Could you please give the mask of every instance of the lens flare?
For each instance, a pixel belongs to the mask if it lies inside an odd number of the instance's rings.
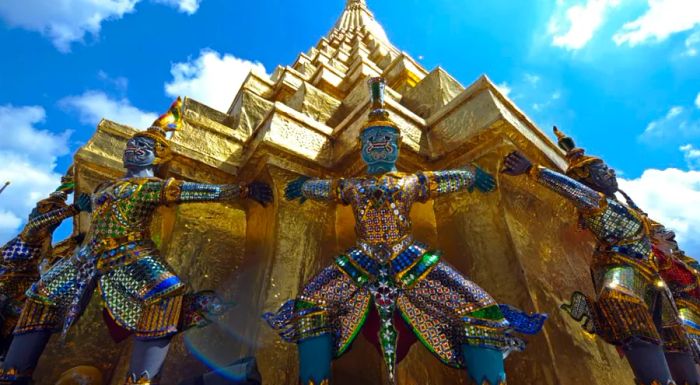
[[[254,285],[246,285],[245,282],[250,282],[255,279],[254,266],[248,266],[246,270],[238,272],[216,288],[216,292],[226,301],[231,301],[236,304],[224,314],[218,317],[210,318],[211,324],[206,327],[185,332],[184,339],[185,346],[193,356],[213,371],[208,376],[220,377],[232,381],[246,381],[245,363],[241,363],[241,358],[258,349],[259,345],[253,337],[251,332],[257,329],[257,324],[261,322],[262,309],[256,309],[252,299],[255,298],[253,291]]]

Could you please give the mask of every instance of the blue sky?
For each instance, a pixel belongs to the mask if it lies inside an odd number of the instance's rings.
[[[700,255],[700,131],[700,0],[583,0],[561,1],[367,0],[394,45],[412,55],[428,69],[440,65],[466,86],[484,72],[508,94],[510,98],[548,133],[555,123],[591,153],[604,157],[624,177],[623,186],[652,215],[676,230],[689,253]],[[34,202],[53,189],[59,176],[71,162],[71,154],[92,135],[96,123],[103,117],[144,128],[177,95],[188,95],[225,111],[249,69],[271,73],[278,64],[289,64],[326,34],[341,13],[345,0],[311,1],[260,0],[255,2],[220,0],[27,0],[0,2],[0,40],[5,54],[0,63],[0,128],[4,140],[0,145],[0,178],[14,182],[0,198],[0,242],[14,235]]]

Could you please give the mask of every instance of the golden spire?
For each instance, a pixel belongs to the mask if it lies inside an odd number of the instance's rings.
[[[383,28],[375,19],[373,14],[368,8],[365,0],[347,0],[345,9],[329,35],[330,37],[335,33],[352,33],[357,32],[363,29],[370,34],[388,44],[390,43],[386,34]]]

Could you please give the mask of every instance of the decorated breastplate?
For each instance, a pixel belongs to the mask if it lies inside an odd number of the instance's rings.
[[[144,190],[144,185],[148,180],[118,182],[107,186],[93,195],[92,234],[92,238],[89,243],[94,248],[108,249],[116,245],[121,240],[125,241],[141,239],[148,233],[150,222],[155,206],[149,202],[157,201],[159,192]]]
[[[368,254],[380,260],[385,261],[395,256],[411,244],[411,229],[410,210],[412,203],[410,196],[406,190],[403,179],[389,175],[376,179],[365,179],[356,181],[352,186],[351,202],[356,220],[356,231],[360,247]]]
[[[602,212],[592,215],[584,217],[584,222],[587,228],[593,232],[601,243],[601,248],[608,252],[612,252],[618,254],[639,260],[646,260],[652,257],[651,243],[647,235],[643,220],[640,216],[620,203],[609,199],[608,204]]]

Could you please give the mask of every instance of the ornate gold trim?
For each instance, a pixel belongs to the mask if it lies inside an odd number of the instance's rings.
[[[536,180],[539,178],[541,171],[543,167],[537,164],[532,164],[532,165],[528,171],[527,170],[527,175],[532,178]]]
[[[136,374],[131,374],[127,375],[126,381],[123,385],[159,385],[160,383],[157,377],[152,380],[147,372],[142,373],[137,379]]]
[[[165,202],[176,202],[180,197],[181,193],[181,189],[182,183],[173,178],[170,178],[166,180],[162,189],[162,197]]]
[[[504,379],[500,380],[497,384],[493,384],[489,381],[485,379],[484,379],[481,384],[476,384],[479,385],[507,385],[506,380]]]
[[[669,380],[670,381],[666,384],[662,384],[659,380],[654,380],[650,383],[645,383],[639,380],[636,380],[635,378],[635,383],[638,385],[676,385],[675,381]]]
[[[316,383],[313,379],[309,380],[307,383],[303,383],[300,379],[299,384],[300,385],[330,385],[330,379],[326,379],[328,378],[324,379],[320,382]]]
[[[33,374],[33,370],[30,370],[22,372],[14,368],[10,368],[6,370],[0,367],[0,385],[25,384],[31,383],[32,378]]]

